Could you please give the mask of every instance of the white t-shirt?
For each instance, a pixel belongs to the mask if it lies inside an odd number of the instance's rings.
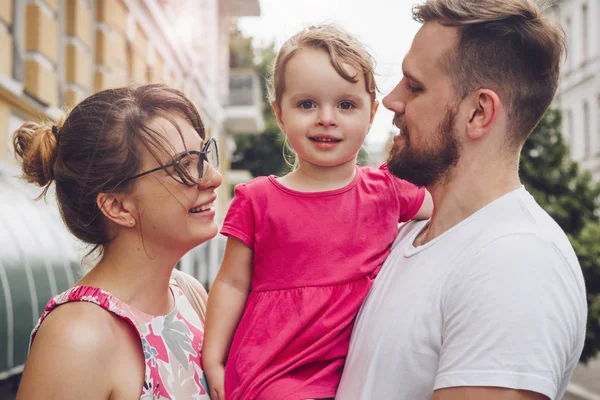
[[[566,235],[522,186],[494,201],[429,243],[415,248],[412,243],[427,221],[409,222],[401,227],[393,248],[361,309],[354,330],[346,364],[336,400],[373,399],[416,400],[431,399],[435,389],[463,386],[490,386],[535,391],[554,399],[561,399],[582,351],[585,335],[587,312],[584,281],[579,263]]]

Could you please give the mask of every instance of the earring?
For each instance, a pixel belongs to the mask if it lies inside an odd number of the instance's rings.
[[[133,225],[134,223],[133,219],[132,221],[131,219],[129,222],[130,225]]]

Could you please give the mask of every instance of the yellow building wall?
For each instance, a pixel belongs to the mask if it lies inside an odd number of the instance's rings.
[[[25,51],[37,52],[47,57],[51,62],[56,63],[58,56],[58,23],[56,19],[44,12],[39,4],[35,3],[28,3],[26,7],[25,21],[26,21]]]
[[[8,76],[12,75],[13,49],[12,37],[8,31],[0,30],[0,75]]]
[[[65,51],[65,78],[67,83],[75,84],[84,89],[91,90],[92,86],[92,62],[90,54],[85,50],[73,44],[67,44]]]
[[[9,152],[7,144],[9,143],[9,136],[8,127],[9,119],[11,111],[11,108],[7,102],[5,102],[0,96],[0,160],[5,160],[9,158]]]
[[[24,62],[25,72],[25,82],[24,87],[26,92],[38,99],[45,104],[52,106],[58,106],[58,84],[56,71],[55,71],[44,64],[36,60],[27,60]]]
[[[91,43],[91,11],[85,3],[81,0],[66,0],[65,9],[66,7],[66,16],[65,20],[66,24],[66,28],[65,33],[69,36],[75,37],[82,41],[88,47]]]
[[[15,0],[3,0],[1,1],[0,2],[0,20],[4,21],[4,22],[9,25],[12,23],[13,1]]]

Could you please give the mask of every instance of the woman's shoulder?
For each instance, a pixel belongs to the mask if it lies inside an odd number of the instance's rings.
[[[51,382],[45,382],[46,390],[53,391],[52,387],[58,388],[68,386],[70,391],[79,391],[79,393],[107,393],[106,397],[98,396],[98,398],[106,398],[117,385],[113,372],[119,369],[121,374],[128,370],[127,374],[133,376],[141,376],[140,384],[143,379],[143,356],[139,355],[139,341],[125,321],[120,320],[117,316],[98,306],[87,302],[70,302],[57,307],[48,314],[39,328],[32,343],[23,378],[24,385],[28,382],[41,374],[52,377]],[[81,384],[87,385],[80,388],[75,388]],[[40,393],[41,389],[33,392]]]
[[[115,315],[93,303],[79,301],[75,302],[69,302],[56,307],[51,312],[47,314],[36,333],[35,339],[32,343],[32,347],[39,341],[44,341],[44,338],[49,337],[56,343],[61,343],[65,350],[73,351],[79,354],[87,354],[91,356],[98,356],[107,351],[119,341],[123,333],[122,326],[127,324]]]

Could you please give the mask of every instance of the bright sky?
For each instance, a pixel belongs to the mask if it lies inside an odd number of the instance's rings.
[[[279,0],[260,0],[261,10],[261,17],[248,17],[239,19],[239,28],[244,34],[255,38],[254,46],[259,47],[274,42],[279,46],[289,37],[298,31],[312,24],[326,22],[335,22],[363,41],[368,46],[375,58],[377,65],[376,71],[378,87],[384,95],[388,93],[402,78],[401,67],[402,60],[409,48],[413,37],[421,25],[412,20],[411,8],[418,0],[307,0],[301,1]],[[391,124],[393,114],[381,105],[367,140],[371,146],[377,146],[380,142],[385,142],[394,128]]]

